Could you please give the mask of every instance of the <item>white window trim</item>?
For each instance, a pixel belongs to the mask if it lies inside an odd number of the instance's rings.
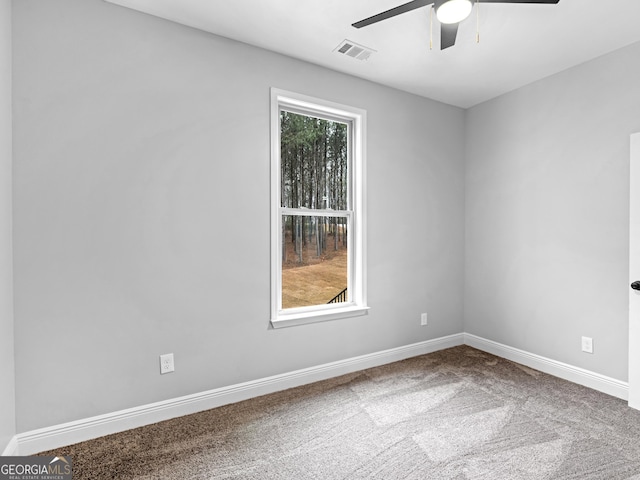
[[[279,89],[271,88],[271,286],[271,323],[274,328],[280,328],[364,315],[368,312],[366,292],[366,243],[365,234],[366,210],[365,206],[366,190],[365,152],[366,140],[366,111],[361,109]],[[327,119],[351,123],[350,150],[351,159],[350,192],[352,218],[350,232],[350,246],[352,250],[348,272],[350,282],[349,295],[349,302],[345,303],[286,309],[281,309],[281,256],[282,234],[279,221],[284,211],[294,211],[281,208],[280,187],[280,108],[306,115],[317,115]],[[328,216],[327,211],[305,210],[304,214],[315,216]],[[331,216],[346,216],[351,214],[343,211],[331,211]]]

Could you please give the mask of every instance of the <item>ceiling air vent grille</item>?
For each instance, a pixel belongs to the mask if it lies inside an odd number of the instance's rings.
[[[334,50],[341,54],[343,54],[359,60],[366,60],[376,51],[358,44],[349,40],[343,40]]]

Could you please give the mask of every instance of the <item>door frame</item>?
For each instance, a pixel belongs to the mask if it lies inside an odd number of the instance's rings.
[[[640,133],[631,134],[630,147],[630,218],[629,269],[629,283],[640,279]],[[630,407],[640,410],[640,292],[629,288],[629,375],[628,379],[629,393],[628,403]]]

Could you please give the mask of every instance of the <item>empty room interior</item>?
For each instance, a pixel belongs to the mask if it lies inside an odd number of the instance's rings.
[[[290,0],[219,2],[164,0],[0,0],[0,451],[6,456],[31,455],[221,407],[320,382],[330,390],[346,374],[342,388],[355,395],[365,390],[357,372],[413,361],[443,381],[476,359],[488,368],[495,364],[541,382],[565,381],[577,404],[592,394],[620,409],[630,431],[640,432],[640,326],[634,323],[633,261],[633,138],[640,130],[640,6],[636,0],[621,0],[605,6],[594,0],[563,0],[545,3],[469,1],[472,10],[451,41],[430,3],[359,29],[351,24],[404,3],[400,0],[301,2]],[[328,105],[322,112],[353,111],[355,129],[349,135],[349,184],[359,199],[335,214],[349,222],[348,293],[340,307],[323,303],[309,315],[290,315],[281,303],[284,269],[279,263],[286,209],[278,203],[279,182],[278,107],[300,112],[313,100]],[[481,475],[480,456],[467,449],[440,478],[510,478]],[[566,465],[578,447],[562,443],[564,477],[550,472],[527,478],[572,478]],[[443,402],[462,402],[464,380],[453,389],[437,384]],[[640,465],[628,463],[613,475],[592,478],[640,478]],[[423,460],[442,470],[448,457],[430,448]],[[368,59],[345,54],[344,40],[367,51]],[[329,217],[326,209],[314,217],[297,204],[290,214],[304,219]],[[171,353],[174,372],[161,374],[160,356]],[[344,471],[332,478],[384,478],[381,472],[357,475]],[[411,434],[417,449],[434,443],[422,432]],[[375,423],[380,413],[362,398],[358,403]],[[557,426],[542,442],[556,442],[564,430]],[[245,472],[228,478],[262,478]],[[400,472],[385,478],[415,478]]]

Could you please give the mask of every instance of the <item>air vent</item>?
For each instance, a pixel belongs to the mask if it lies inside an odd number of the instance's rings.
[[[344,40],[333,50],[339,53],[346,55],[359,60],[366,60],[376,51],[358,44],[349,40]]]

